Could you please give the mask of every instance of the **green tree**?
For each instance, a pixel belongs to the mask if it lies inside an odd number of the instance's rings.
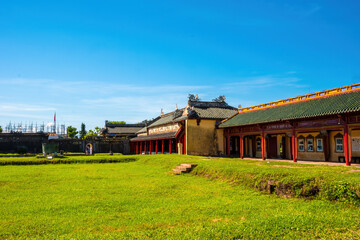
[[[67,133],[68,137],[72,138],[76,138],[75,137],[78,133],[77,128],[70,126],[68,126],[67,129]]]
[[[79,133],[81,139],[83,139],[86,135],[87,131],[86,133],[86,127],[84,123],[81,124],[81,129]]]
[[[3,132],[1,125],[0,127],[0,133],[2,133],[2,130]]]
[[[99,136],[101,128],[99,127],[95,127],[95,129],[93,130],[90,129],[85,136],[85,138],[94,137]]]
[[[98,136],[100,134],[101,128],[97,126],[96,128],[95,126],[95,132]]]
[[[124,121],[109,121],[110,124],[126,124],[126,122]]]

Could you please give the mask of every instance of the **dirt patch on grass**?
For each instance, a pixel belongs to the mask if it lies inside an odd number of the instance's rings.
[[[121,232],[124,230],[120,229],[110,226],[106,226],[105,228],[104,226],[104,230],[107,232]]]
[[[278,167],[291,168],[300,168],[298,166],[284,165],[272,165],[272,167]]]
[[[351,170],[346,172],[351,172],[349,173],[354,172],[360,172],[360,170]]]
[[[214,222],[229,222],[229,219],[227,218],[215,218],[210,221]]]
[[[216,158],[210,158],[212,157],[208,158],[204,158],[200,160],[208,161],[217,160]]]

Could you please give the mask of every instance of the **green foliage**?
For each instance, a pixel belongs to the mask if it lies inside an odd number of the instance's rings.
[[[275,193],[278,195],[286,197],[294,197],[310,199],[333,200],[337,201],[350,202],[356,204],[360,203],[360,180],[357,176],[356,168],[327,166],[297,164],[282,162],[261,162],[250,160],[218,159],[220,160],[208,163],[203,163],[191,173],[195,175],[208,177],[212,179],[220,179],[224,181],[240,184],[270,193]]]
[[[116,163],[136,161],[137,159],[131,156],[123,156],[122,154],[116,153],[110,157],[108,154],[99,154],[88,156],[86,156],[82,153],[66,153],[64,157],[60,158],[46,159],[48,158],[26,157],[10,157],[8,158],[4,157],[0,158],[0,165],[33,165],[56,164],[60,164],[81,163]]]
[[[97,126],[97,127],[94,128],[94,131],[98,136],[100,133],[101,128]]]
[[[70,126],[68,126],[67,129],[67,133],[68,137],[73,138],[75,138],[78,133],[77,128]]]
[[[341,178],[349,179],[349,173],[343,173],[345,168],[276,163],[272,164],[256,161],[171,155],[133,156],[109,156],[101,155],[103,159],[115,158],[120,159],[134,158],[138,160],[127,163],[93,164],[71,164],[32,166],[0,166],[0,173],[0,238],[7,239],[242,239],[357,239],[359,226],[356,220],[360,218],[360,206],[337,202],[332,202],[321,200],[287,199],[261,193],[235,181],[244,174],[260,172],[260,175],[270,177],[282,176],[284,182],[290,183],[307,175],[332,175],[332,171]],[[200,170],[212,174],[215,181],[192,175],[173,176],[169,170],[182,162],[196,162]],[[83,156],[84,159],[93,159],[97,156]],[[235,178],[233,184],[228,183],[231,177]],[[288,177],[290,173],[299,173],[292,177]],[[218,166],[223,174],[219,175]]]
[[[0,132],[1,134],[3,130],[1,126],[0,127]]]
[[[86,139],[98,136],[100,135],[100,130],[102,130],[98,127],[94,127],[96,128],[93,130],[90,129],[85,136],[85,140]]]
[[[122,124],[123,125],[127,123],[124,121],[110,121],[107,123],[114,124]]]
[[[79,133],[81,139],[84,139],[85,135],[86,137],[87,132],[86,131],[86,127],[84,123],[81,124],[81,129]]]
[[[356,193],[356,192],[348,182],[338,181],[334,184],[327,184],[323,186],[323,189],[322,194],[325,199],[332,200],[347,202],[352,203],[359,203],[360,201],[359,197]]]

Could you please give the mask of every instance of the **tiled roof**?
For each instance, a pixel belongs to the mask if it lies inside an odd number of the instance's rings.
[[[142,123],[136,124],[120,124],[108,122],[106,120],[105,127],[143,127],[146,125]]]
[[[184,111],[184,109],[179,109],[172,112],[166,114],[161,117],[156,121],[147,127],[153,127],[163,125],[169,123],[176,122],[177,120],[177,118],[181,117]]]
[[[220,124],[220,127],[226,127],[239,126],[263,123],[275,122],[279,121],[300,119],[323,116],[337,114],[349,113],[353,112],[360,111],[360,91],[353,91],[334,95],[330,95],[325,97],[291,103],[267,108],[263,109],[239,113]]]
[[[142,124],[113,124],[107,123],[105,127],[106,127],[103,131],[103,133],[112,134],[134,134],[144,127],[144,125]]]
[[[188,114],[183,115],[185,108],[174,111],[166,114],[161,117],[156,121],[147,127],[154,127],[170,123],[182,121],[188,118],[203,119],[223,119],[227,118],[231,116],[237,112],[237,108],[231,107],[227,103],[223,102],[215,102],[193,101],[188,101]]]
[[[224,119],[229,117],[233,115],[237,112],[237,108],[230,106],[225,102],[204,102],[198,101],[194,102],[190,101],[188,103],[189,107],[188,110],[188,114],[189,118],[204,119]]]
[[[133,138],[129,141],[136,141],[151,140],[166,139],[175,138],[177,131],[172,132],[160,134],[155,134],[143,136],[138,136],[134,138]]]
[[[143,128],[141,127],[110,127],[107,129],[107,133],[110,134],[134,134],[139,131],[139,130]]]
[[[147,131],[147,127],[145,127],[141,128],[139,131],[135,132],[138,134],[142,133],[146,133]]]
[[[188,101],[188,105],[191,107],[204,108],[217,108],[230,109],[234,109],[234,107],[230,106],[225,102],[217,102],[199,101]]]
[[[236,108],[232,109],[216,108],[201,108],[193,107],[189,113],[189,118],[210,119],[223,119],[227,118],[231,116],[237,112],[237,110]]]

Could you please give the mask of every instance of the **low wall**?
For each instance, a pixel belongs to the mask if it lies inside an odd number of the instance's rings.
[[[108,139],[100,138],[84,140],[76,139],[56,139],[48,140],[48,135],[44,133],[29,134],[17,133],[0,133],[0,153],[42,153],[42,143],[59,143],[59,151],[62,150],[65,152],[85,152],[85,148],[86,144],[90,143],[93,145],[93,149],[94,153],[107,153],[111,151],[115,153],[129,154],[130,150],[129,139]]]

